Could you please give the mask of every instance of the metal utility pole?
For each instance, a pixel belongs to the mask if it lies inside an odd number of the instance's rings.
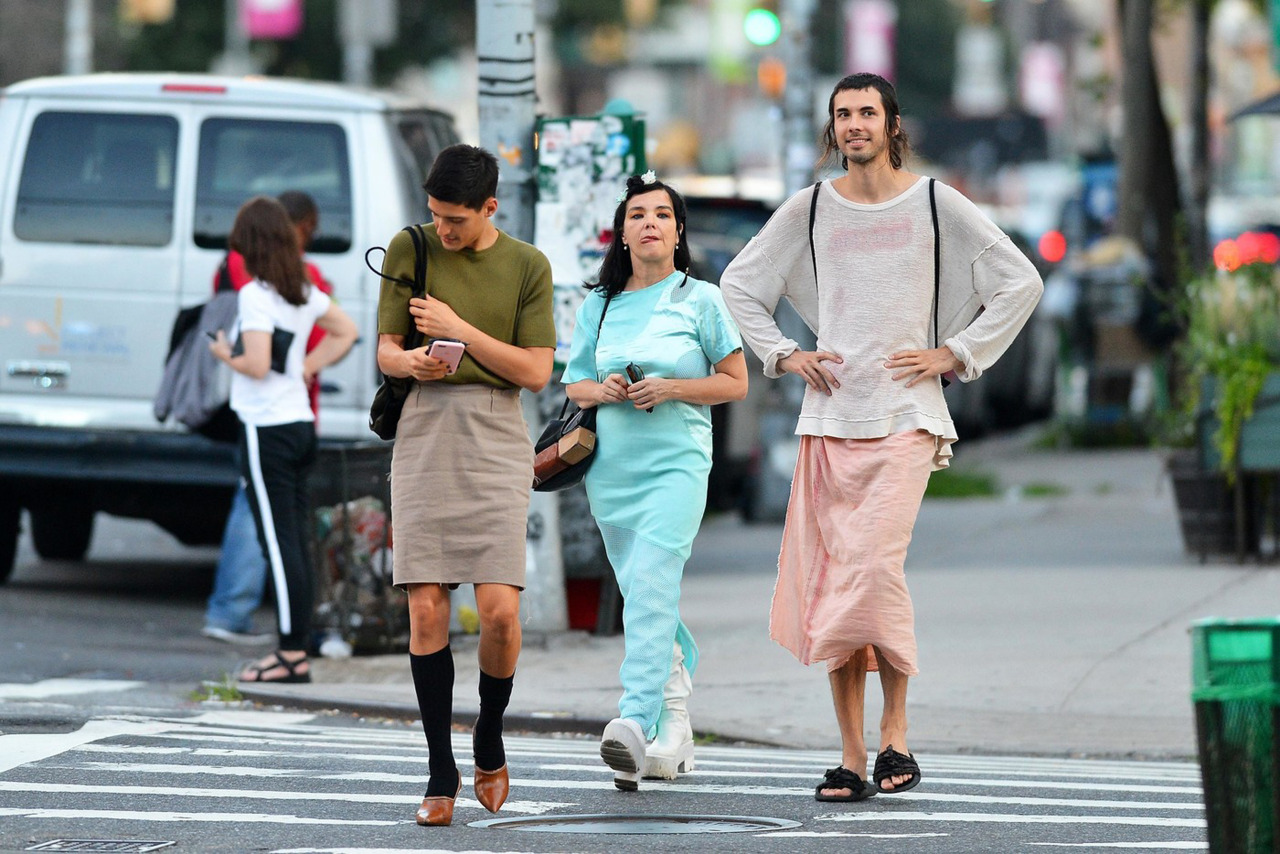
[[[530,243],[534,240],[535,167],[534,128],[536,110],[534,46],[535,0],[477,0],[478,111],[481,146],[497,155],[501,167],[495,225],[512,236]],[[568,624],[556,494],[534,492],[529,510],[526,589],[522,599],[522,621],[527,629],[536,631],[564,631]],[[534,395],[523,394],[526,417],[534,431],[541,428],[540,408]]]
[[[780,5],[782,32],[781,54],[786,68],[786,84],[783,97],[784,149],[783,166],[785,192],[788,197],[812,183],[816,149],[816,130],[814,120],[813,72],[809,45],[812,20],[816,5],[815,0],[782,0]]]
[[[68,0],[64,37],[64,74],[86,74],[93,71],[94,36],[93,31],[93,0]]]

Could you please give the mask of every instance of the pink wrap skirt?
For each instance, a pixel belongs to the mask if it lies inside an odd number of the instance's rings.
[[[876,653],[905,675],[918,674],[913,608],[904,573],[904,561],[937,448],[937,438],[920,430],[874,439],[849,439],[802,435],[779,558],[779,569],[770,616],[770,636],[804,664],[825,661],[829,672],[839,668],[861,649],[868,649],[869,670],[877,670]]]

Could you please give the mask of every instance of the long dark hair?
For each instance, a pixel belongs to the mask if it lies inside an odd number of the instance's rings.
[[[824,148],[820,163],[829,163],[839,151],[839,144],[835,138],[834,123],[834,100],[837,94],[843,91],[873,89],[879,92],[885,112],[890,164],[893,169],[901,169],[905,158],[910,154],[910,143],[905,130],[902,126],[899,103],[893,85],[883,77],[872,73],[855,73],[842,78],[835,86],[829,98],[828,109],[828,119],[822,131],[821,142]],[[842,153],[838,158],[841,168],[848,169],[848,159]]]
[[[674,263],[676,270],[688,272],[691,260],[685,229],[687,210],[683,197],[669,185],[657,180],[646,183],[640,175],[627,178],[625,196],[615,209],[612,238],[604,258],[596,281],[586,283],[585,287],[600,292],[606,299],[610,299],[622,290],[633,271],[630,253],[623,245],[623,226],[629,202],[634,196],[662,190],[668,194],[676,221],[678,242],[674,252]]]
[[[243,255],[247,271],[260,280],[271,285],[291,305],[302,305],[306,303],[308,295],[308,283],[298,245],[297,235],[286,208],[278,200],[264,196],[257,196],[244,203],[238,212],[229,237],[229,247]]]

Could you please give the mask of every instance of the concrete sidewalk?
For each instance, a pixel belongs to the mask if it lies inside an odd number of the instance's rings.
[[[1280,572],[1271,567],[1225,562],[1202,565],[1183,552],[1162,452],[1146,450],[1044,451],[1029,448],[1026,436],[959,444],[956,469],[994,473],[1007,494],[997,499],[926,500],[907,561],[907,576],[915,602],[921,673],[910,685],[911,750],[1168,757],[1194,757],[1195,743],[1190,694],[1189,623],[1202,616],[1254,616],[1280,611]],[[824,669],[803,667],[767,637],[767,619],[781,526],[746,526],[732,516],[706,520],[686,572],[682,611],[702,650],[691,707],[695,730],[727,738],[838,751],[839,739]],[[526,637],[508,718],[509,727],[597,732],[616,712],[622,638],[573,633]],[[315,660],[315,683],[245,689],[245,695],[267,702],[416,717],[417,708],[404,655]],[[465,723],[477,710],[475,638],[455,638],[455,710]],[[869,679],[869,742],[877,743],[878,682]],[[1035,484],[1059,487],[1062,493],[1046,498],[1022,498]]]

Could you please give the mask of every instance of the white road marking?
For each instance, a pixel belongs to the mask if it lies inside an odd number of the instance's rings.
[[[1208,842],[1180,841],[1153,841],[1151,842],[1122,842],[1076,843],[1030,842],[1024,844],[1035,846],[1088,848],[1144,849],[1153,850],[1209,850]]]
[[[947,833],[926,832],[922,833],[864,833],[833,831],[780,831],[757,834],[757,838],[799,837],[804,838],[843,838],[908,839],[946,837],[952,835]]]
[[[512,852],[504,849],[500,852],[488,849],[468,849],[464,851],[453,849],[432,849],[414,848],[410,849],[372,848],[298,848],[294,849],[277,849],[270,854],[532,854],[532,852]]]
[[[394,826],[406,822],[379,820],[352,820],[316,818],[306,816],[247,813],[175,812],[149,812],[118,810],[66,809],[38,808],[34,809],[0,808],[0,815],[32,819],[146,821],[155,822],[257,823],[300,825],[376,826]]]
[[[857,813],[833,814],[814,817],[819,821],[847,822],[910,821],[977,823],[1041,824],[1094,824],[1196,828],[1206,828],[1206,820],[1142,816],[1078,816],[977,813],[907,812]],[[1142,808],[1140,804],[1133,808]]]
[[[415,794],[374,794],[343,792],[287,791],[247,789],[222,789],[155,786],[73,784],[58,783],[54,784],[0,781],[0,791],[20,793],[31,792],[47,792],[57,794],[112,794],[143,796],[270,800],[275,801],[325,801],[365,803],[404,806],[408,809],[415,809],[419,796]],[[557,802],[509,800],[503,806],[504,810],[533,815],[539,815],[557,809],[579,806],[572,802]],[[483,809],[479,802],[460,795],[457,800],[457,807]]]
[[[928,776],[923,783],[930,785],[953,785],[1004,788],[1053,788],[1078,791],[1107,792],[1128,792],[1158,794],[1182,794],[1200,796],[1202,789],[1198,786],[1168,786],[1082,783],[1038,779],[1028,780],[1004,780],[985,778],[957,778]],[[765,770],[757,766],[755,771],[702,770],[707,766],[699,761],[698,770],[681,775],[681,779],[759,778]],[[537,765],[542,770],[578,773],[594,772],[604,774],[613,774],[612,770],[598,761],[589,765],[555,764]],[[804,773],[782,772],[767,768],[767,775],[772,778],[789,779],[815,779],[815,786],[818,779],[813,772]]]
[[[143,686],[145,683],[136,681],[79,679],[49,679],[30,684],[12,683],[0,683],[0,700],[36,700],[69,695],[126,691]]]
[[[15,734],[0,736],[0,774],[22,765],[47,759],[96,740],[126,735],[152,735],[165,731],[170,725],[164,722],[149,722],[119,719],[97,719],[89,721],[78,730],[68,733]]]

